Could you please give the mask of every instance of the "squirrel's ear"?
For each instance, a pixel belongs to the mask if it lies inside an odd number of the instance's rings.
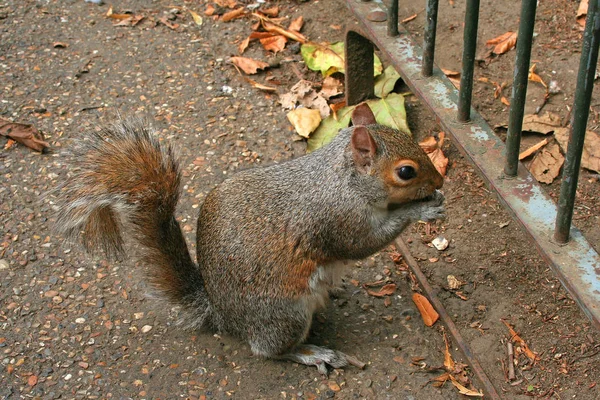
[[[368,104],[364,102],[356,106],[352,113],[351,118],[353,126],[368,125],[377,123],[374,115]]]
[[[351,140],[351,145],[353,158],[356,164],[359,169],[366,170],[372,165],[374,157],[376,153],[377,146],[373,138],[365,126],[357,126],[353,128]]]

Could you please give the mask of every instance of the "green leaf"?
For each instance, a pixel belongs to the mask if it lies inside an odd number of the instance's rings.
[[[383,72],[383,73],[376,78],[374,87],[375,95],[380,98],[385,98],[394,88],[396,83],[400,76],[393,66],[389,65]]]
[[[349,107],[345,107],[337,111],[337,121],[332,114],[322,121],[316,131],[312,133],[307,142],[307,153],[310,153],[327,144],[337,135],[340,130],[349,126],[352,112],[356,106],[351,106]]]
[[[411,134],[406,121],[406,114],[404,96],[396,93],[391,93],[384,99],[377,99],[366,101],[373,112],[375,116],[377,123],[391,127],[406,133]],[[308,139],[307,148],[308,153],[314,151],[330,142],[338,133],[342,129],[349,126],[352,112],[356,106],[350,106],[338,110],[337,115],[337,120],[331,115],[322,121],[318,128]]]
[[[406,133],[411,134],[406,121],[406,114],[404,96],[401,94],[391,93],[384,99],[367,100],[367,104],[369,105],[375,116],[377,123],[394,128]]]
[[[345,73],[345,67],[344,42],[338,42],[330,44],[321,44],[310,42],[301,45],[301,53],[308,68],[315,71],[321,71],[324,77],[329,76],[336,72]],[[379,75],[383,72],[383,67],[381,62],[377,55],[374,55],[374,77]]]

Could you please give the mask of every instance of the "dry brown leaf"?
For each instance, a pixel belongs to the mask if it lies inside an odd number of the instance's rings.
[[[1,117],[0,118],[0,135],[8,137],[36,151],[42,152],[50,146],[45,140],[43,134],[34,127],[32,125],[19,123],[15,123]]]
[[[265,50],[274,52],[275,53],[284,50],[285,46],[287,42],[287,37],[280,35],[262,38],[261,37],[260,42]]]
[[[386,284],[377,292],[369,290],[367,290],[367,293],[372,296],[377,297],[382,297],[392,295],[395,291],[397,287],[396,284]]]
[[[561,117],[556,114],[548,112],[541,116],[540,115],[532,114],[525,115],[522,126],[522,131],[536,132],[543,134],[548,134],[554,132],[557,128],[561,127]]]
[[[246,77],[246,79],[251,85],[254,88],[269,92],[273,92],[277,91],[277,88],[269,86],[264,85],[257,82],[251,79]]]
[[[451,375],[450,374],[450,379],[452,384],[459,390],[459,393],[467,396],[474,397],[482,397],[485,395],[481,392],[480,392],[466,388],[461,384]]]
[[[586,169],[600,173],[600,135],[593,131],[587,131],[585,136],[584,145],[581,162],[581,166]],[[569,128],[557,128],[554,135],[564,152],[566,153],[569,135]]]
[[[535,73],[536,64],[532,64],[529,70],[528,79],[530,81],[536,82],[542,84],[546,90],[549,89],[547,85],[539,75]]]
[[[249,45],[249,43],[251,39],[252,38],[248,37],[242,41],[238,46],[238,50],[239,54],[243,54],[243,53]]]
[[[301,105],[307,108],[314,109],[318,109],[323,119],[330,115],[330,109],[326,99],[314,89],[311,82],[305,80],[301,80],[294,85],[290,90],[290,92],[280,95],[279,101],[285,109],[295,109],[297,105]]]
[[[486,45],[496,45],[492,51],[495,54],[500,55],[505,53],[515,47],[517,39],[517,32],[509,31],[495,38],[491,39],[486,42]]]
[[[209,4],[206,8],[204,12],[204,13],[206,16],[210,16],[214,15],[216,11],[215,7],[211,4]]]
[[[347,104],[345,100],[342,101],[337,103],[330,104],[330,108],[334,115],[334,118],[337,122],[337,111],[338,111],[343,108],[346,107]]]
[[[200,26],[203,24],[203,20],[201,16],[195,12],[191,10],[188,9],[187,11],[189,12],[196,25]]]
[[[115,13],[113,12],[113,8],[111,5],[108,10],[106,16],[113,19],[118,19],[118,20],[131,18],[133,16],[130,14],[123,14]]]
[[[299,16],[291,22],[288,28],[290,31],[299,32],[300,32],[303,26],[304,22],[304,20],[302,16]]]
[[[444,361],[444,365],[447,371],[450,372],[454,372],[455,368],[455,363],[453,359],[452,358],[449,348],[449,341],[445,332],[444,333],[443,337],[444,339],[445,344]]]
[[[539,356],[529,349],[526,343],[516,332],[505,320],[501,319],[502,322],[506,325],[509,330],[511,336],[511,340],[519,345],[525,354],[532,362],[536,362],[539,358]]]
[[[305,138],[309,138],[310,134],[318,127],[321,121],[321,116],[319,111],[306,108],[298,108],[291,111],[287,114],[287,118],[294,127],[297,133],[301,136]]]
[[[401,23],[403,23],[403,24],[411,21],[415,19],[416,19],[416,18],[418,14],[414,14],[410,16],[402,20],[401,19]]]
[[[439,319],[439,315],[432,306],[427,298],[422,295],[418,293],[413,293],[412,299],[421,314],[423,321],[426,326],[431,326]]]
[[[303,43],[307,43],[307,38],[299,32],[289,30],[274,22],[267,17],[253,12],[253,16],[254,16],[260,19],[261,25],[265,31],[274,33],[285,36],[290,39]]]
[[[242,17],[245,13],[245,10],[243,6],[239,8],[231,11],[224,14],[223,13],[222,20],[224,22],[228,22],[235,19]]]
[[[463,282],[459,280],[453,275],[448,275],[447,278],[448,285],[451,290],[455,290],[460,289],[461,286],[465,285],[465,282]]]
[[[576,21],[580,26],[585,27],[586,18],[587,14],[588,6],[588,0],[581,0],[579,4],[578,9],[576,13]]]
[[[530,147],[519,154],[519,158],[518,158],[520,161],[530,156],[538,150],[548,144],[549,140],[547,137],[536,144]]]
[[[277,16],[279,13],[279,7],[277,6],[272,7],[267,9],[261,9],[260,12],[265,15],[272,18],[277,17]]]
[[[442,72],[446,75],[453,85],[458,89],[460,88],[460,79],[461,75],[460,72],[455,71],[442,68],[441,67]]]
[[[418,144],[428,155],[428,156],[438,171],[442,176],[445,176],[447,171],[447,167],[449,160],[444,154],[441,148],[443,144],[445,137],[445,132],[440,132],[438,141],[433,137],[428,137]]]
[[[113,26],[135,26],[146,17],[139,15],[131,15],[130,18],[120,20],[114,23]]]
[[[328,76],[323,80],[322,87],[319,93],[325,98],[328,99],[337,95],[343,93],[343,83],[337,79],[332,77],[333,76]]]
[[[230,60],[232,63],[241,69],[247,74],[256,74],[259,69],[264,69],[270,66],[265,62],[245,57],[231,57]]]
[[[172,30],[176,30],[179,26],[179,24],[175,23],[173,23],[166,18],[168,17],[160,17],[162,18],[158,18],[158,21],[166,26],[170,29]]]
[[[63,42],[54,42],[53,45],[54,48],[67,48],[68,46],[68,44]]]
[[[258,39],[268,38],[276,36],[278,36],[279,35],[269,32],[258,32],[254,31],[256,32],[252,32],[249,37],[251,40]]]
[[[215,3],[221,7],[233,9],[234,8],[237,6],[237,0],[214,0]]]
[[[551,144],[537,153],[529,167],[530,171],[537,181],[549,184],[557,177],[564,162],[564,158],[560,151],[558,144]]]
[[[500,99],[503,104],[507,106],[510,106],[510,101],[504,96],[502,96],[501,99]]]

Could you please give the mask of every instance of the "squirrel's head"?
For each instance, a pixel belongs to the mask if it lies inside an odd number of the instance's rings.
[[[358,113],[353,114],[353,127],[350,144],[353,160],[358,173],[372,176],[378,179],[387,191],[387,204],[392,205],[397,205],[423,199],[431,195],[443,185],[443,178],[432,163],[428,156],[413,139],[410,135],[392,128],[376,124],[375,119],[370,109],[365,103],[366,109],[362,107]]]

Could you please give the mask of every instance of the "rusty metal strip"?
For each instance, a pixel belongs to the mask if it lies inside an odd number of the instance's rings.
[[[398,238],[395,242],[396,247],[412,271],[424,291],[426,296],[440,316],[444,324],[447,328],[475,375],[483,387],[484,394],[491,399],[501,399],[495,388],[483,370],[476,357],[474,357],[468,344],[462,337],[453,321],[448,314],[442,304],[435,294],[438,292],[433,289],[422,272],[416,260],[412,256],[408,247],[402,238]]]
[[[347,0],[347,5],[360,23],[363,32],[388,58],[412,90],[436,116],[442,128],[453,136],[455,145],[472,161],[488,184],[498,195],[499,199],[530,236],[541,255],[595,326],[600,330],[600,256],[576,227],[571,228],[571,239],[566,245],[559,245],[552,240],[557,211],[556,205],[524,167],[519,163],[517,176],[508,180],[503,174],[503,164],[505,157],[505,145],[494,133],[491,127],[475,110],[471,109],[471,122],[461,123],[457,121],[458,92],[437,66],[432,77],[426,78],[421,75],[422,50],[402,28],[398,37],[388,37],[386,33],[386,23],[370,21],[367,16],[376,11],[384,11],[385,7],[381,0],[366,2],[359,0]]]

